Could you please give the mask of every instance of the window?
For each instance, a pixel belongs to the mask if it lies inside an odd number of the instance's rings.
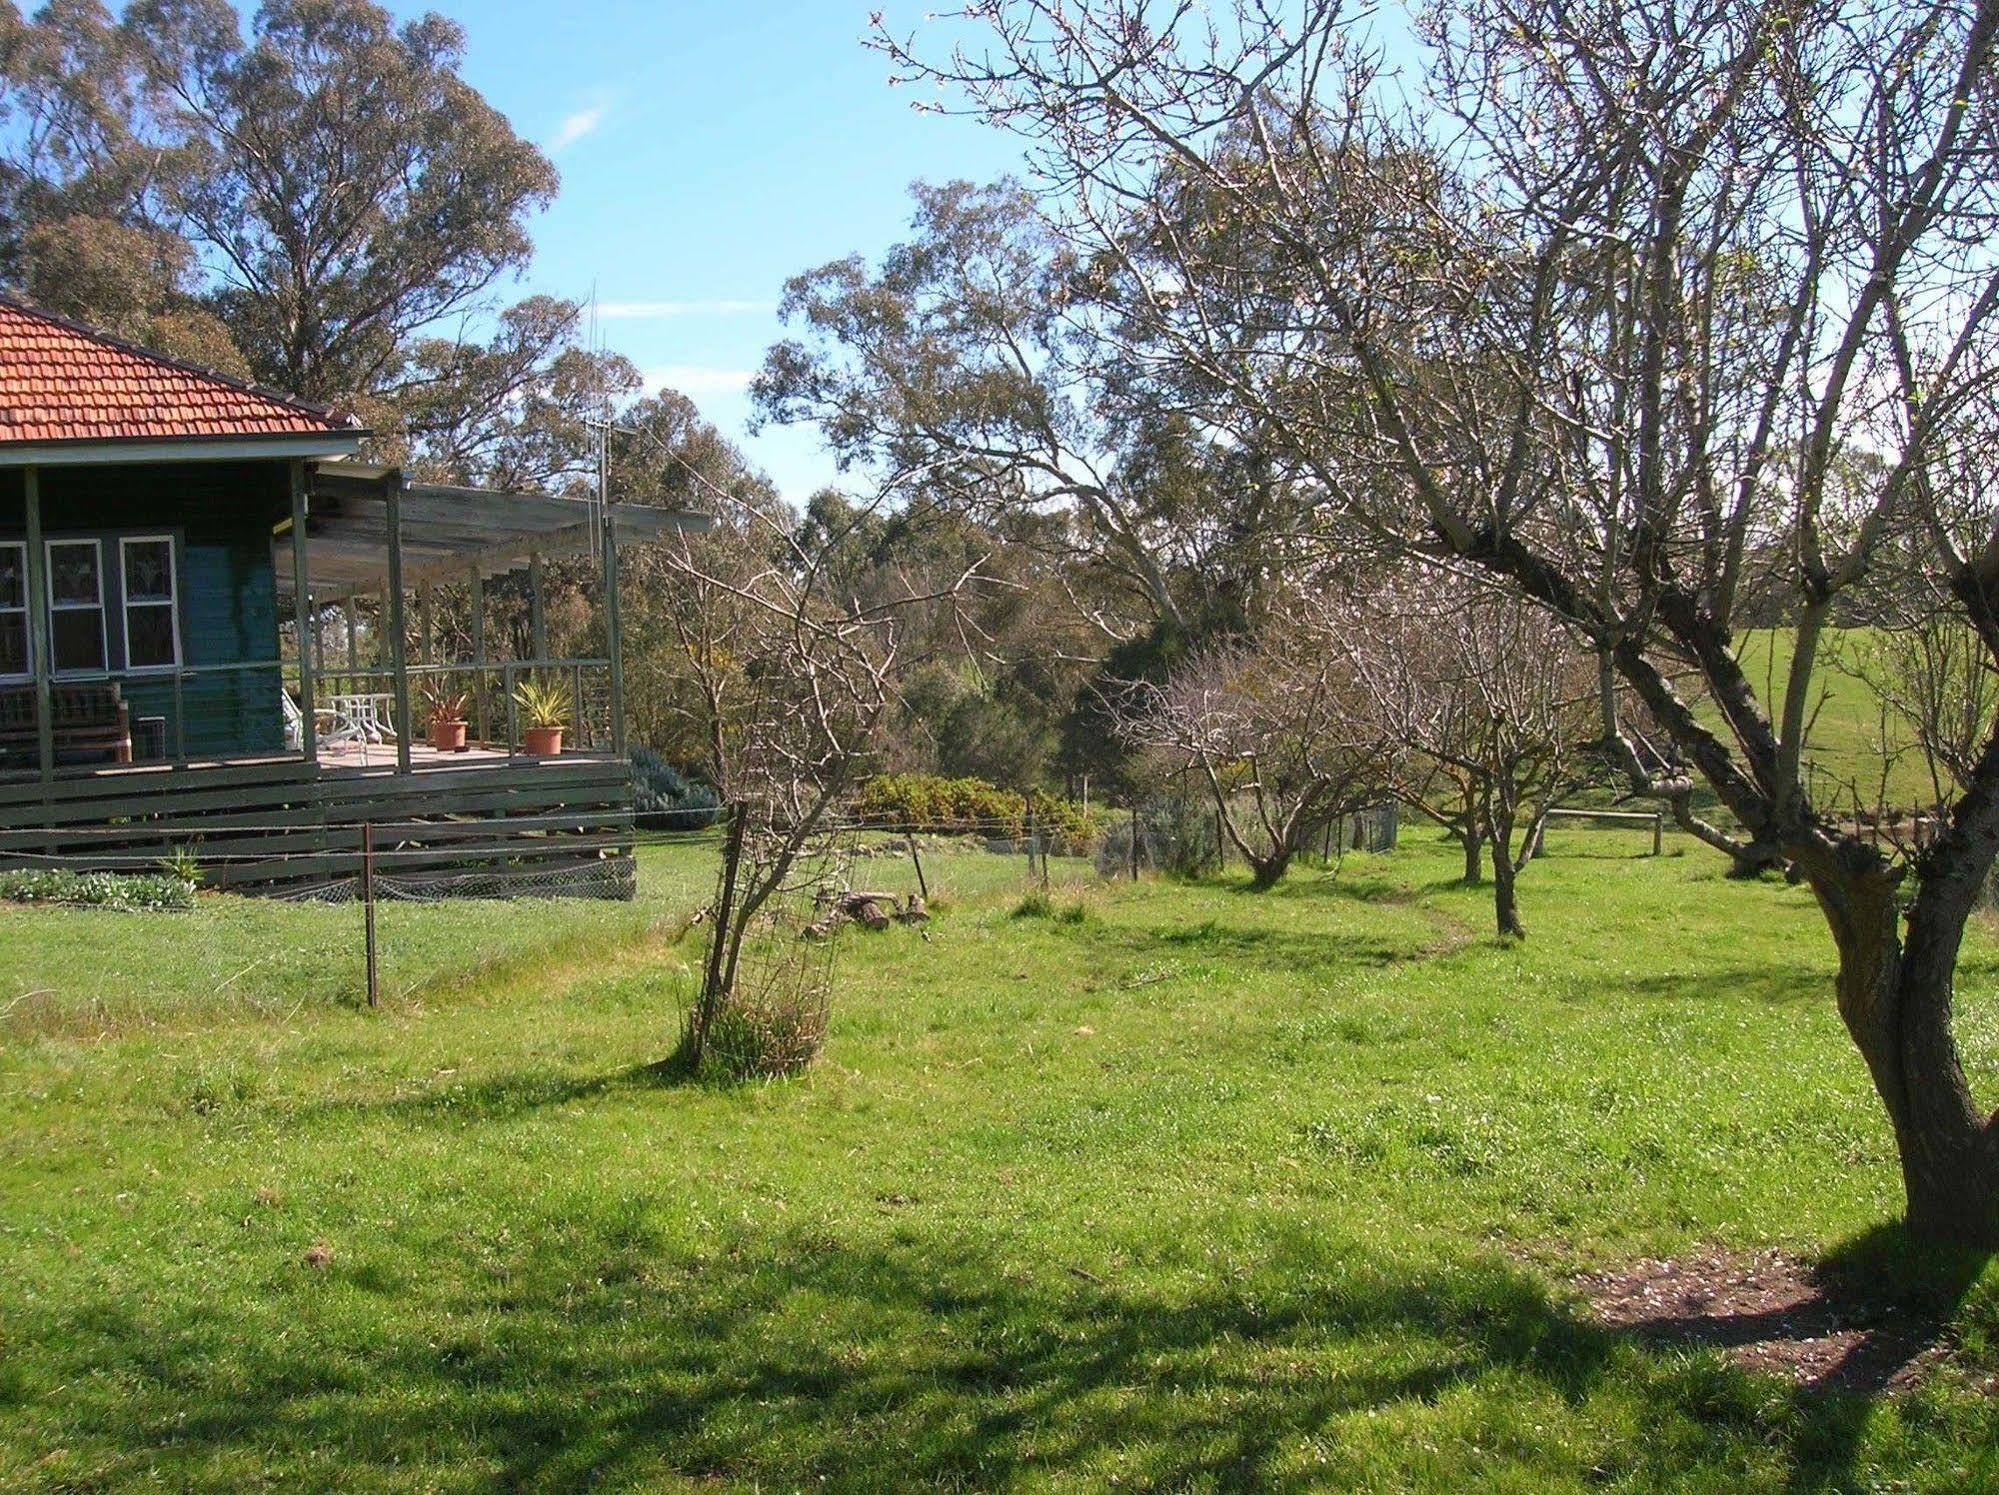
[[[133,671],[172,668],[179,663],[174,555],[172,539],[165,536],[126,537],[120,540],[126,668]]]
[[[56,540],[47,542],[50,593],[51,653],[54,674],[103,673],[107,669],[101,564],[101,548],[97,540]]]
[[[27,678],[31,672],[29,653],[29,615],[27,601],[26,544],[18,542],[0,543],[0,679]]]

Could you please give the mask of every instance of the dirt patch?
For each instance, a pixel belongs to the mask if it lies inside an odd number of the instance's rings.
[[[1745,1367],[1776,1374],[1811,1388],[1867,1392],[1907,1390],[1948,1354],[1947,1326],[1935,1317],[1915,1312],[1869,1292],[1866,1283],[1828,1273],[1778,1251],[1743,1254],[1715,1251],[1674,1260],[1649,1260],[1575,1279],[1602,1323],[1655,1345],[1716,1347]]]

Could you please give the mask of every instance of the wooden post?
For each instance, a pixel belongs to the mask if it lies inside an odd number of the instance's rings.
[[[474,666],[473,683],[474,734],[476,740],[483,743],[487,736],[485,623],[483,581],[480,570],[475,563],[469,577],[470,601],[470,620]]]
[[[1653,845],[1652,856],[1657,857],[1663,855],[1663,814],[1655,813],[1653,820]]]
[[[1134,882],[1138,880],[1140,874],[1139,809],[1135,800],[1131,806],[1130,821],[1130,861],[1131,877]]]
[[[547,657],[547,647],[542,592],[542,560],[538,551],[529,556],[529,601],[531,648],[537,664]]]
[[[309,590],[307,542],[307,494],[304,461],[294,458],[290,463],[291,544],[300,691],[298,705],[302,720],[301,735],[302,754],[307,763],[317,763],[315,716],[314,674],[309,633],[316,632]]]
[[[906,843],[918,882],[920,895],[927,905],[930,897],[927,882],[913,832],[906,835]]]
[[[362,825],[362,851],[361,880],[364,909],[365,965],[367,1003],[371,1009],[377,1007],[379,994],[374,876],[374,851],[372,822]]]
[[[602,559],[606,636],[609,676],[611,746],[614,753],[621,756],[627,752],[626,724],[624,718],[624,687],[618,561],[614,519],[606,509],[602,521]],[[576,703],[580,716],[581,699]]]
[[[512,757],[519,739],[518,716],[518,703],[515,695],[517,674],[514,661],[508,661],[503,665],[502,672],[503,697],[506,714],[506,736],[508,756]]]
[[[397,773],[407,775],[411,770],[411,723],[402,583],[401,504],[403,478],[399,471],[391,479],[386,492],[388,563],[389,568],[387,605],[390,661],[393,679],[397,764]]]
[[[50,581],[47,570],[47,554],[42,535],[39,468],[30,465],[24,469],[24,490],[27,588],[31,656],[37,705],[38,762],[45,798],[52,788],[54,764],[52,701],[52,645],[50,623]]]
[[[725,973],[727,946],[732,933],[734,897],[747,822],[746,805],[739,801],[730,805],[724,848],[723,874],[711,923],[711,942],[694,1024],[690,1028],[689,1058],[691,1065],[698,1068],[708,1028],[725,993],[722,985]]]

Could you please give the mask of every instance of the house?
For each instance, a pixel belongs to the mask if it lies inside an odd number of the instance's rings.
[[[707,524],[706,516],[648,507],[410,483],[400,470],[359,460],[368,433],[349,415],[228,379],[0,296],[0,866],[149,867],[164,855],[195,858],[212,884],[338,891],[369,870],[438,888],[630,892],[632,792],[624,732],[618,581],[619,548]],[[604,651],[594,658],[548,658],[540,611],[541,564],[554,556],[590,556],[599,586]],[[484,638],[485,584],[512,571],[530,579],[533,647],[517,658]],[[515,697],[522,682],[559,687],[574,706],[567,748],[558,756],[528,756]],[[431,589],[444,583],[470,589],[472,650],[447,655],[429,635]],[[465,698],[468,741],[435,749],[422,741],[424,696]]]

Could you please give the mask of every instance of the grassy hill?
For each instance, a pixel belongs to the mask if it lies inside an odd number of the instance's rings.
[[[184,917],[0,910],[0,1487],[394,1488],[1355,1488],[1644,1489],[1994,1488],[1999,1430],[1978,1380],[1999,1365],[1999,1292],[1991,1272],[1949,1310],[1956,1360],[1902,1398],[1806,1390],[1703,1351],[1652,1347],[1597,1326],[1574,1286],[1579,1271],[1701,1249],[1855,1256],[1891,1266],[1898,1188],[1887,1128],[1832,1007],[1828,942],[1804,888],[1727,882],[1712,855],[1634,856],[1649,838],[1565,831],[1522,879],[1529,943],[1494,945],[1485,895],[1453,886],[1454,855],[1428,838],[1251,896],[1239,879],[1102,884],[1060,860],[1051,916],[1022,916],[1020,862],[968,852],[932,860],[942,912],[931,928],[842,935],[829,1049],[803,1080],[731,1091],[663,1082],[649,1066],[671,1048],[700,947],[674,933],[713,880],[711,848],[648,850],[643,905],[398,906],[384,920],[397,977],[379,1013],[321,967],[353,946],[358,910],[255,908],[223,897]],[[1999,1059],[1999,942],[1978,929],[1959,986],[1971,1071],[1987,1088]]]
[[[1874,805],[1886,767],[1889,803],[1908,807],[1935,798],[1924,767],[1910,747],[1909,735],[1892,713],[1884,718],[1880,700],[1859,671],[1872,635],[1871,628],[1826,631],[1808,710],[1807,758],[1815,767],[1814,793],[1829,803],[1831,785],[1858,786],[1863,804]],[[1795,645],[1795,631],[1789,628],[1749,630],[1740,635],[1736,655],[1773,719],[1782,712],[1787,677]],[[1850,788],[1838,794],[1841,804],[1851,804]]]

